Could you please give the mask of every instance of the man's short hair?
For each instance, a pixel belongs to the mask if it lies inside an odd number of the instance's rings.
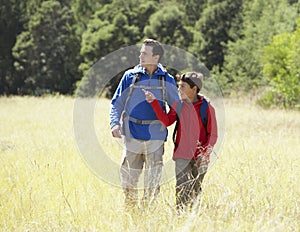
[[[143,43],[146,46],[151,46],[153,49],[153,55],[159,55],[159,60],[161,59],[164,53],[164,51],[162,45],[157,41],[153,39],[145,39]]]
[[[202,73],[192,72],[189,72],[185,73],[180,76],[180,80],[189,84],[189,85],[192,89],[194,86],[197,86],[197,92],[199,92],[201,90],[202,86],[203,75]]]

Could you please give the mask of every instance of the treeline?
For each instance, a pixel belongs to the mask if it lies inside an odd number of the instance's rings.
[[[73,94],[83,92],[85,88],[96,87],[97,81],[86,75],[89,69],[101,58],[120,48],[139,43],[145,38],[154,38],[165,44],[178,47],[196,56],[213,74],[225,95],[235,92],[248,92],[254,90],[262,90],[259,103],[265,106],[275,105],[287,108],[300,108],[300,21],[298,0],[157,0],[51,0],[47,1],[37,0],[0,0],[0,95],[14,95]],[[115,78],[111,83],[111,87],[107,93],[109,97],[119,80]]]

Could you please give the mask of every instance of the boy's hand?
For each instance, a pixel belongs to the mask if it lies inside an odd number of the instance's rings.
[[[198,168],[201,166],[206,165],[208,165],[209,162],[203,157],[200,155],[199,155],[194,165],[195,166]]]
[[[147,102],[150,103],[156,99],[156,97],[150,92],[144,89],[141,90],[144,92],[146,99]]]
[[[199,149],[199,152],[198,157],[195,164],[198,168],[199,167],[203,164],[208,164],[210,161],[210,156],[212,152],[213,148],[212,146],[203,147],[200,141],[198,141],[197,144],[197,149]]]

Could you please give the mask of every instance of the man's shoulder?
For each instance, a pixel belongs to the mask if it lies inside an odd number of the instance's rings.
[[[166,81],[170,82],[174,82],[175,80],[175,78],[166,70],[160,70],[158,73],[159,76],[163,76],[164,77]]]
[[[167,81],[173,80],[172,81],[176,79],[168,72],[167,67],[159,63],[158,66],[158,71],[159,75],[165,76]]]
[[[129,80],[130,79],[134,79],[132,78],[136,75],[139,75],[140,71],[135,67],[134,67],[132,68],[131,68],[125,71],[123,77],[123,79]]]
[[[165,72],[166,79],[167,78],[171,80],[175,80],[176,79],[172,76],[174,75],[169,74],[171,73]]]
[[[125,71],[124,74],[125,75],[132,75],[136,73],[137,73],[137,69],[134,67],[132,68],[131,68]]]

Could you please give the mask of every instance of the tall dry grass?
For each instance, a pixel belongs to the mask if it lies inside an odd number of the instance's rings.
[[[222,148],[218,153],[218,158],[212,166],[204,180],[202,197],[193,210],[179,216],[174,209],[174,179],[162,185],[161,194],[152,207],[129,212],[123,208],[123,197],[121,189],[100,178],[91,171],[82,158],[73,134],[73,111],[74,99],[65,97],[50,97],[40,98],[18,97],[7,98],[3,97],[0,101],[0,156],[1,160],[0,177],[0,231],[7,231],[300,231],[300,182],[299,178],[300,168],[300,113],[295,111],[273,110],[264,110],[257,107],[250,101],[229,99],[225,99],[226,121],[226,133]],[[121,158],[121,147],[111,137],[108,124],[109,100],[100,99],[95,110],[95,129],[101,145],[106,153],[111,155],[111,159],[118,163]],[[169,141],[166,146],[166,161],[170,161],[172,145]]]

